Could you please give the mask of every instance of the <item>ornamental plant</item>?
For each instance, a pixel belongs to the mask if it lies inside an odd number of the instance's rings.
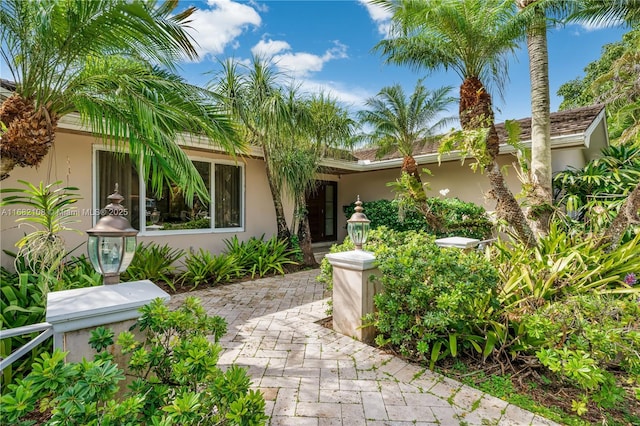
[[[0,400],[0,423],[5,424],[26,421],[35,413],[51,413],[44,425],[84,425],[91,424],[114,425],[262,425],[266,423],[264,399],[260,393],[249,389],[250,380],[245,369],[233,365],[223,371],[216,365],[222,348],[216,343],[226,331],[226,321],[219,316],[209,317],[198,299],[189,296],[178,310],[171,311],[159,298],[141,309],[141,316],[136,326],[145,334],[145,339],[139,342],[131,332],[122,332],[117,339],[117,345],[122,353],[130,355],[126,373],[134,378],[126,391],[120,386],[125,374],[122,368],[114,363],[113,351],[114,335],[111,330],[100,327],[93,332],[89,343],[98,352],[93,360],[76,363],[64,363],[65,352],[56,351],[51,355],[46,353],[34,363],[32,372],[25,378],[10,386],[8,391]]]

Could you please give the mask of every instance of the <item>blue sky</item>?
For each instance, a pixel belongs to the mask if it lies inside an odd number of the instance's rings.
[[[193,5],[199,9],[193,17],[192,34],[199,45],[200,62],[182,64],[181,74],[192,84],[204,85],[214,77],[210,73],[219,69],[218,61],[230,57],[247,62],[253,53],[270,56],[281,70],[295,76],[296,81],[308,92],[323,91],[330,93],[354,111],[360,109],[367,98],[373,96],[384,86],[400,83],[410,94],[418,78],[426,77],[425,84],[432,89],[447,85],[454,86],[453,94],[457,96],[460,79],[453,73],[440,72],[428,74],[401,67],[384,64],[380,55],[372,51],[373,46],[384,37],[388,23],[388,17],[382,10],[367,4],[365,0],[317,1],[274,1],[182,0],[182,6]],[[579,25],[571,25],[564,28],[552,30],[549,35],[551,110],[556,111],[561,101],[554,93],[562,83],[583,75],[584,66],[599,57],[604,44],[618,41],[626,30],[622,28],[604,29],[586,28]],[[509,70],[510,81],[504,92],[505,100],[494,97],[497,121],[530,116],[529,76],[526,46],[512,58]]]

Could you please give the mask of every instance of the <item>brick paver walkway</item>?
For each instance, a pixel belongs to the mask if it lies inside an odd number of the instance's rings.
[[[347,426],[368,425],[556,425],[551,421],[455,381],[419,367],[319,325],[315,322],[326,317],[327,300],[323,285],[316,282],[317,270],[303,272],[205,289],[172,297],[171,305],[176,306],[188,295],[199,296],[210,315],[222,315],[228,322],[228,334],[220,340],[224,350],[219,363],[222,368],[233,363],[248,367],[254,386],[264,393],[271,425],[343,425]]]

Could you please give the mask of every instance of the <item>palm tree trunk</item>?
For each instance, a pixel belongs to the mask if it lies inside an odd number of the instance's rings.
[[[280,192],[275,182],[269,165],[268,150],[263,147],[263,154],[265,162],[266,174],[276,215],[277,235],[280,240],[289,240],[291,236],[289,229],[288,229]]]
[[[460,117],[461,125],[464,130],[471,130],[486,127],[490,128],[486,143],[487,158],[482,166],[487,170],[487,176],[492,188],[490,195],[497,200],[496,213],[498,217],[507,221],[514,229],[518,238],[523,242],[530,245],[535,243],[535,238],[521,208],[510,190],[507,186],[497,161],[499,150],[499,138],[495,126],[491,97],[480,80],[474,76],[464,80],[460,89]]]
[[[54,141],[58,118],[43,108],[36,110],[32,101],[24,98],[15,92],[0,105],[0,122],[6,126],[6,130],[1,134],[0,143],[0,180],[5,180],[16,166],[38,166],[47,154]]]
[[[548,234],[552,210],[552,180],[550,126],[550,111],[548,55],[545,11],[541,8],[534,6],[534,21],[527,30],[527,44],[530,70],[532,118],[531,123],[531,138],[532,142],[531,155],[531,190],[527,197],[530,206],[527,216],[535,233],[539,235],[544,235]],[[538,0],[519,0],[519,6],[524,7]]]
[[[300,246],[303,253],[303,263],[305,266],[314,267],[317,265],[313,251],[310,227],[307,213],[306,204],[303,197],[299,202],[299,205],[304,213],[299,222],[297,234]]]
[[[637,215],[640,210],[640,183],[638,183],[621,207],[619,213],[604,233],[598,245],[610,244],[609,250],[615,249],[618,245],[622,237],[630,224],[640,224],[640,217]]]

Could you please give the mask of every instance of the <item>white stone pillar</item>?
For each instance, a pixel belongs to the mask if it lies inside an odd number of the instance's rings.
[[[128,330],[140,315],[139,309],[159,297],[166,301],[170,300],[170,295],[148,280],[142,280],[117,284],[68,290],[48,293],[47,300],[46,321],[53,325],[54,339],[54,348],[70,352],[67,356],[67,362],[79,362],[82,358],[93,359],[95,352],[88,343],[92,330],[99,326],[112,328],[117,336],[119,332]]]
[[[373,296],[382,288],[378,280],[372,281],[372,276],[379,276],[379,272],[375,264],[375,256],[370,252],[359,250],[353,251],[328,254],[326,256],[333,268],[333,327],[335,331],[355,338],[365,342],[371,342],[375,336],[375,329],[371,327],[362,327],[362,318],[366,315],[374,312],[374,305]]]

